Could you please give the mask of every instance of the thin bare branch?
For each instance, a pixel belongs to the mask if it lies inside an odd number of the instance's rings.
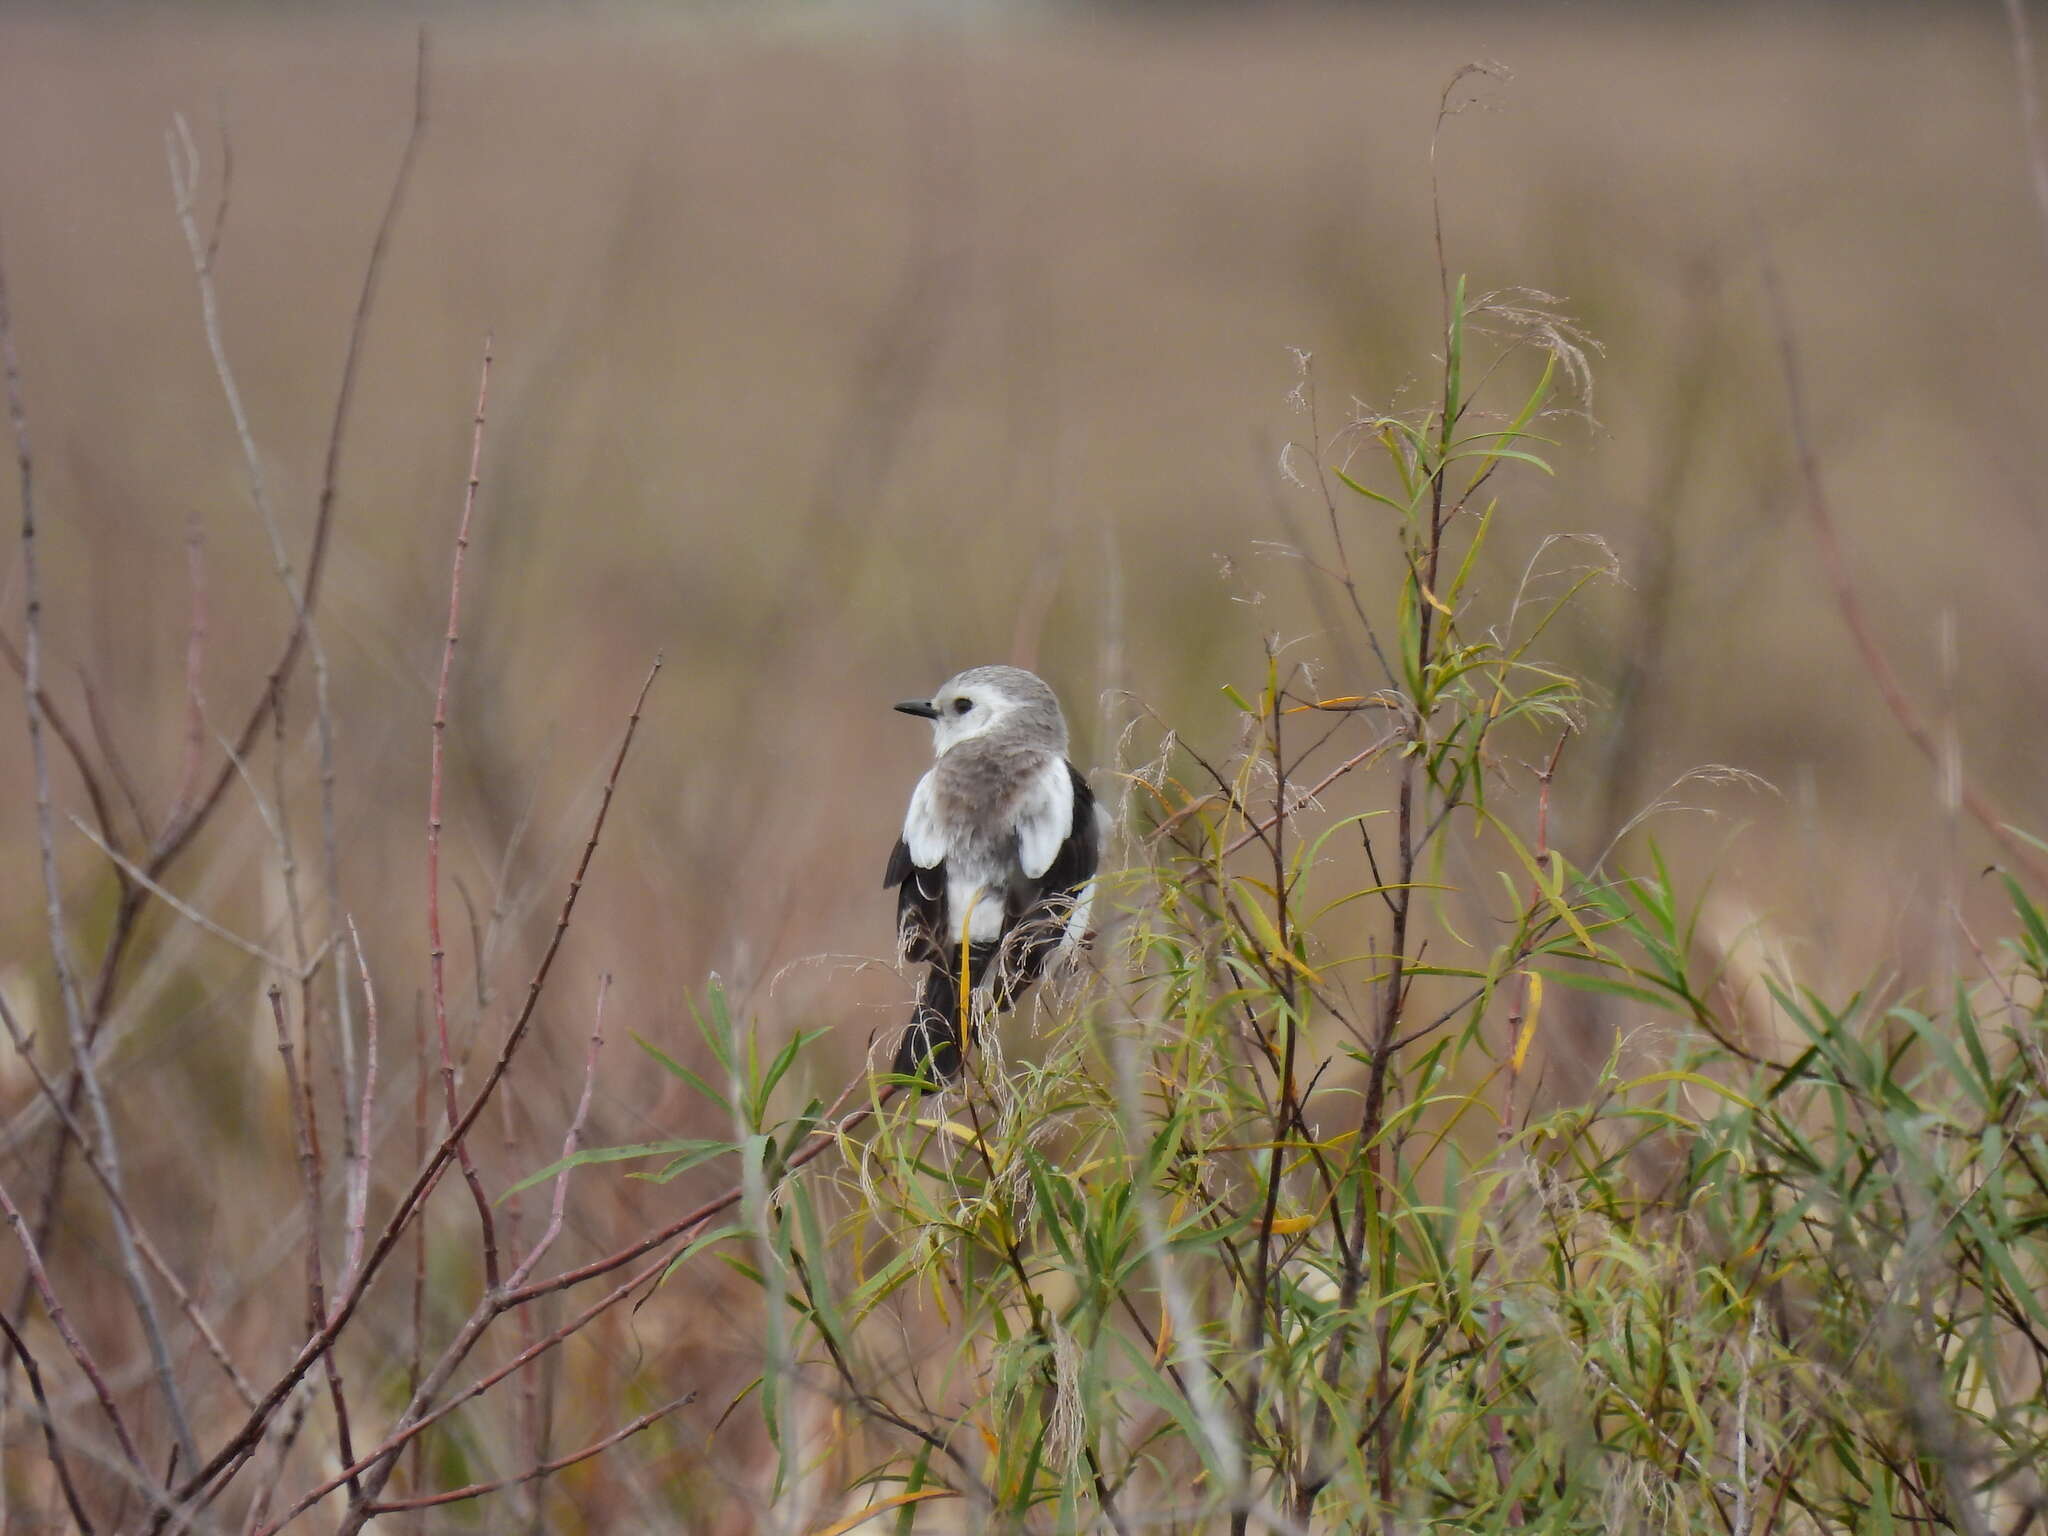
[[[109,843],[119,847],[121,840],[112,823],[109,800],[102,787],[90,757],[58,706],[45,689],[40,702],[45,720],[64,748],[78,775],[92,808],[95,820]],[[19,679],[26,680],[25,658],[4,631],[0,631],[0,655]]]
[[[255,1404],[255,1393],[227,1353],[225,1346],[179,1277],[155,1245],[147,1231],[122,1200],[122,1206],[143,1257],[171,1291],[179,1307],[246,1406]],[[14,1047],[54,1114],[81,1146],[88,1169],[97,1177],[110,1202],[123,1199],[108,1179],[90,1141],[33,1053],[32,1043],[4,998],[0,995],[0,1018]]]
[[[662,664],[658,657],[642,684],[603,789],[594,821],[551,939],[532,978],[522,1010],[503,1043],[496,1062],[466,1112],[425,1161],[385,1225],[353,1283],[341,1292],[323,1327],[311,1337],[225,1445],[181,1486],[177,1497],[188,1502],[217,1482],[260,1438],[271,1413],[317,1360],[321,1359],[350,1320],[368,1288],[454,1155],[454,1146],[483,1112],[523,1041],[572,918],[648,694]],[[533,1293],[562,1288],[555,1281],[525,1288]]]
[[[473,1484],[439,1493],[400,1500],[378,1501],[367,1506],[368,1513],[375,1515],[436,1507],[485,1495],[542,1478],[593,1457],[643,1430],[693,1401],[697,1394],[690,1392],[638,1417],[597,1441],[565,1456],[541,1463],[520,1474],[486,1483]]]
[[[444,948],[440,907],[440,861],[443,818],[443,789],[449,684],[458,643],[463,569],[478,492],[492,357],[492,339],[486,336],[473,424],[471,459],[462,512],[455,539],[447,625],[433,715],[427,836],[427,913],[431,997],[447,1123],[454,1132],[460,1115],[447,1013]],[[496,1291],[500,1281],[498,1248],[491,1206],[465,1140],[458,1131],[454,1144],[459,1165],[477,1211],[487,1290]]]
[[[72,1478],[46,1394],[39,1366],[12,1324],[0,1312],[0,1329],[22,1365],[36,1405],[36,1412],[44,1433],[47,1456],[54,1470],[67,1505],[80,1532],[85,1536],[92,1536],[96,1528],[85,1511]]]
[[[1787,393],[1787,415],[1806,501],[1824,573],[1859,656],[1898,725],[1938,773],[1944,764],[1940,741],[1906,693],[1865,610],[1841,544],[1811,439],[1800,362],[1787,304],[1776,266],[1766,255],[1763,270]],[[2012,832],[2009,820],[1966,778],[1957,785],[1963,808],[2035,882],[2048,887],[2048,861]]]
[[[306,1323],[309,1333],[317,1333],[326,1314],[320,1235],[321,1169],[307,1107],[310,1095],[302,1085],[297,1067],[281,988],[272,984],[267,993],[285,1078],[306,1206]],[[330,1348],[321,1358],[336,1423],[337,1442],[344,1462],[353,1461],[346,1395],[334,1352]]]
[[[27,1225],[4,1185],[0,1182],[0,1213],[12,1228],[23,1251],[28,1278],[71,1357],[88,1382],[113,1431],[119,1447],[135,1475],[146,1480],[149,1475],[109,1390],[105,1376],[77,1333],[52,1285]]]
[[[90,1108],[110,1190],[121,1190],[120,1164],[112,1119],[97,1077],[85,1012],[73,966],[54,845],[54,817],[42,704],[41,661],[41,601],[33,462],[4,272],[0,272],[0,352],[19,473],[22,564],[25,604],[24,689],[35,791],[36,822],[48,941],[77,1072]],[[155,1369],[174,1437],[188,1465],[198,1460],[157,1312],[125,1214],[117,1202],[110,1208],[123,1272]]]
[[[175,819],[192,796],[203,768],[206,727],[203,684],[203,671],[208,611],[206,599],[203,533],[196,515],[189,530],[186,544],[189,612],[186,651],[186,741],[185,754],[169,817]]]
[[[321,768],[321,808],[328,908],[328,948],[339,947],[341,925],[338,861],[334,833],[335,750],[328,661],[307,593],[301,590],[268,492],[261,458],[225,344],[213,275],[213,261],[226,205],[225,164],[223,193],[212,239],[203,241],[196,218],[199,154],[183,115],[176,115],[166,141],[176,218],[184,232],[200,298],[203,327],[216,373],[242,453],[250,493],[270,549],[274,575],[294,609],[295,627],[303,632],[314,675],[316,727]],[[353,1124],[348,1097],[354,1076],[354,1039],[346,967],[336,967],[335,980],[341,1110],[345,1155],[352,1150]],[[278,679],[272,706],[273,726],[282,737],[285,679]],[[296,896],[289,868],[285,876],[291,901],[295,942],[304,951]],[[280,819],[287,815],[281,791],[277,799]],[[309,985],[311,975],[301,975],[301,986]],[[312,1073],[309,1060],[307,1081],[310,1093]]]
[[[565,1161],[573,1157],[578,1149],[592,1100],[599,1057],[603,1044],[604,1010],[612,979],[608,972],[601,975],[587,1052],[582,1089],[562,1146],[561,1158]],[[565,1166],[555,1178],[549,1223],[510,1278],[508,1287],[515,1290],[522,1285],[558,1237],[565,1220],[567,1188],[572,1169]]]
[[[238,753],[248,755],[274,699],[277,686],[290,677],[307,639],[305,617],[313,613],[331,537],[334,508],[340,484],[340,465],[358,379],[360,357],[391,236],[407,190],[427,121],[429,55],[425,28],[421,29],[417,42],[413,112],[406,142],[370,251],[347,340],[338,392],[327,442],[321,484],[304,574],[294,606],[295,618],[280,655],[235,739]],[[223,763],[198,799],[163,828],[149,865],[159,875],[188,845],[211,816],[233,776],[233,764]]]
[[[145,845],[150,837],[148,817],[133,779],[127,770],[110,726],[99,707],[98,696],[89,676],[80,669],[79,680],[88,723],[100,753],[136,824],[138,835]]]
[[[150,877],[141,867],[112,847],[84,820],[73,814],[69,818],[75,828],[122,872],[188,922],[247,956],[283,975],[297,979],[308,973],[308,964],[316,964],[319,956],[312,956],[307,963],[299,963],[277,954],[233,931],[192,906]]]
[[[372,1142],[372,1127],[378,1084],[380,1017],[374,986],[353,916],[347,917],[347,924],[364,993],[366,1017],[365,1064],[358,1108],[360,1117],[355,1142],[355,1157],[347,1174],[347,1249],[336,1289],[345,1289],[353,1278],[362,1257],[366,1226]]]
[[[365,338],[384,261],[425,130],[428,95],[427,36],[423,27],[418,36],[411,124],[369,255],[348,335],[334,412],[327,440],[321,485],[303,583],[293,610],[297,616],[313,612],[331,534],[343,452]],[[204,789],[168,816],[143,864],[158,881],[192,843],[217,810],[237,771],[237,759],[247,757],[305,643],[305,625],[296,617],[280,652],[236,737],[235,746]],[[85,1017],[87,1043],[94,1042],[110,1010],[126,949],[133,940],[147,895],[122,875],[123,882]],[[52,1233],[72,1142],[67,1134],[56,1141],[43,1187],[36,1232],[45,1240]],[[65,1102],[75,1108],[85,1083],[75,1063]],[[227,1459],[239,1465],[247,1447],[237,1446]],[[103,806],[103,797],[94,794],[96,810]]]

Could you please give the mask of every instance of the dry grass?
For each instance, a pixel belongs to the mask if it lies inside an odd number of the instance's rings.
[[[1669,843],[1837,981],[1933,963],[1926,916],[1954,897],[1975,911],[1989,845],[1954,827],[1840,633],[1803,520],[1757,256],[1768,242],[1797,317],[1820,450],[1854,568],[1908,686],[1959,739],[1971,778],[2026,825],[2040,826],[2048,625],[2039,597],[2048,300],[1998,20],[1657,20],[1305,15],[1156,26],[1073,18],[919,35],[621,16],[439,23],[433,121],[369,336],[321,628],[333,674],[343,886],[398,1036],[426,982],[423,839],[434,684],[480,338],[495,330],[498,364],[451,715],[445,865],[507,933],[489,969],[493,1021],[515,1000],[577,853],[617,730],[654,652],[670,661],[533,1047],[549,1061],[476,1151],[494,1189],[552,1158],[574,1101],[600,972],[616,1029],[681,1042],[681,1001],[715,969],[768,1035],[834,1024],[846,1068],[899,1010],[901,985],[852,961],[889,943],[879,864],[923,743],[885,705],[972,661],[1031,656],[1068,698],[1083,756],[1106,763],[1128,688],[1196,735],[1228,729],[1217,689],[1271,631],[1310,657],[1326,624],[1296,564],[1260,551],[1321,515],[1278,483],[1293,343],[1315,347],[1323,410],[1400,402],[1438,329],[1425,152],[1438,89],[1466,58],[1502,58],[1518,77],[1448,127],[1441,165],[1451,259],[1482,287],[1529,281],[1557,294],[1605,345],[1594,432],[1573,431],[1561,489],[1523,501],[1529,525],[1602,534],[1630,574],[1568,638],[1584,669],[1631,706],[1555,818],[1554,841],[1586,861],[1618,818],[1699,761],[1740,763],[1784,792],[1701,794],[1742,823],[1674,822]],[[173,112],[189,114],[218,186],[217,124],[233,143],[233,193],[217,270],[227,337],[289,543],[301,558],[361,259],[405,131],[412,32],[396,20],[106,14],[88,23],[22,13],[0,19],[0,236],[39,458],[50,688],[76,716],[87,675],[146,806],[170,800],[183,756],[187,525],[205,533],[210,725],[238,724],[288,621],[210,364],[160,148]],[[109,1079],[156,1235],[252,1359],[283,1347],[259,1288],[296,1283],[295,1231],[265,1229],[297,1184],[261,968],[160,912],[121,992]],[[636,1472],[565,1474],[549,1507],[598,1529],[676,1495],[713,1529],[758,1446],[713,1422],[746,1365],[747,1305],[704,1267],[689,1296],[602,1323],[562,1358],[560,1448],[583,1443],[679,1384],[705,1393]],[[244,795],[178,870],[173,888],[228,927],[282,948],[285,911],[266,830]],[[41,895],[24,877],[0,904],[0,991],[51,1048],[64,1025],[39,955]],[[591,1141],[687,1135],[691,1104],[616,1050],[599,1078]],[[564,1243],[597,1252],[686,1198],[588,1173]],[[69,1279],[111,1359],[130,1358],[107,1231],[67,1231]],[[0,731],[6,868],[35,867],[26,740]],[[291,796],[306,840],[318,823],[309,682],[289,715]],[[8,1184],[30,1177],[33,1085],[2,1051]],[[68,892],[88,935],[113,899],[103,859],[60,834]],[[476,1281],[468,1248],[430,1255],[451,1328]],[[473,947],[457,906],[449,923],[459,1025],[476,1014]],[[161,1179],[155,1169],[209,1168],[204,1199]],[[1951,619],[1961,662],[1944,680],[1934,636]],[[437,1485],[517,1469],[446,1466]]]

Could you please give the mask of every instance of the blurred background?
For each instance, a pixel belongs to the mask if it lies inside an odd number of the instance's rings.
[[[1688,768],[1732,763],[1774,788],[1698,790],[1660,835],[1730,928],[1761,920],[1824,982],[1915,969],[1945,900],[1977,901],[1993,845],[1954,820],[1855,657],[1824,583],[1797,476],[1761,266],[1777,264],[1803,359],[1813,435],[1857,582],[1911,694],[1959,745],[1967,775],[2022,827],[2048,829],[2048,529],[2039,488],[2048,463],[2048,215],[2033,202],[2008,13],[1992,3],[1934,8],[978,6],[960,14],[833,7],[448,10],[431,16],[430,120],[368,330],[318,622],[332,678],[341,882],[389,1008],[403,1017],[425,981],[423,834],[433,696],[484,336],[497,353],[449,726],[448,870],[504,928],[493,981],[513,997],[545,938],[640,676],[667,659],[533,1047],[554,1066],[526,1080],[491,1166],[510,1177],[549,1160],[572,1095],[598,973],[616,974],[595,1140],[687,1135],[688,1100],[648,1079],[625,1029],[687,1053],[686,1000],[717,970],[769,1035],[830,1023],[841,1076],[903,1006],[881,869],[928,734],[887,707],[981,661],[1027,662],[1057,686],[1100,787],[1139,699],[1191,739],[1228,750],[1226,683],[1257,685],[1269,633],[1303,661],[1339,662],[1295,542],[1326,555],[1322,501],[1282,478],[1281,445],[1309,431],[1286,399],[1308,349],[1321,425],[1426,400],[1440,331],[1429,148],[1441,94],[1461,64],[1497,60],[1513,77],[1461,85],[1436,156],[1446,260],[1478,289],[1540,288],[1602,343],[1588,415],[1555,421],[1557,477],[1502,482],[1510,549],[1479,601],[1497,605],[1543,532],[1597,535],[1622,566],[1551,645],[1611,703],[1567,754],[1552,839],[1579,861]],[[289,621],[209,354],[166,166],[165,134],[183,113],[201,155],[204,214],[233,170],[215,268],[222,328],[293,559],[302,562],[361,267],[409,125],[417,14],[306,5],[0,14],[0,235],[44,519],[49,689],[81,717],[85,681],[145,806],[169,800],[183,760],[189,529],[204,536],[209,724],[239,726]],[[180,1254],[237,1242],[235,1193],[281,1125],[261,966],[169,922],[124,995],[110,1071],[137,1165],[175,1154],[219,1178],[158,1193]],[[55,1051],[24,733],[0,730],[5,993]],[[281,942],[281,885],[263,821],[239,791],[169,884],[239,932]],[[671,1333],[717,1334],[716,1305],[681,1318],[652,1307],[565,1370],[660,1369]],[[595,1244],[687,1196],[592,1175],[575,1240]],[[288,795],[310,847],[319,785],[307,672],[289,708]],[[0,1177],[34,1187],[33,1083],[0,1060],[11,1130]],[[109,899],[103,860],[66,826],[58,851],[85,932]],[[1364,509],[1355,548],[1373,602],[1394,591]],[[3,623],[20,635],[21,573],[9,549]],[[467,979],[475,947],[458,913],[450,965]],[[675,1442],[699,1454],[719,1403]],[[83,807],[60,761],[59,806]]]

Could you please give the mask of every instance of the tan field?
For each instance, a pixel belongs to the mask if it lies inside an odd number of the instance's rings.
[[[833,1027],[802,1091],[832,1096],[904,1007],[881,872],[927,733],[887,709],[984,660],[1032,664],[1062,692],[1080,760],[1107,793],[1126,724],[1229,750],[1227,683],[1256,688],[1268,633],[1345,694],[1328,588],[1282,545],[1329,556],[1323,502],[1281,475],[1298,347],[1311,352],[1319,425],[1418,402],[1441,339],[1429,152],[1441,93],[1461,64],[1497,60],[1513,77],[1461,82],[1435,154],[1447,262],[1477,289],[1542,289],[1599,341],[1589,413],[1552,421],[1554,480],[1520,471],[1503,485],[1504,558],[1475,601],[1497,607],[1545,532],[1597,535],[1620,565],[1548,647],[1605,692],[1560,770],[1551,839],[1579,863],[1690,767],[1734,764],[1771,788],[1695,787],[1658,828],[1722,943],[1754,921],[1815,981],[1840,988],[1946,963],[1936,913],[1995,911],[1995,843],[1953,811],[1857,656],[1826,579],[1796,464],[1764,268],[1782,276],[1818,456],[1855,583],[1910,697],[1981,795],[2022,828],[2048,830],[2047,209],[2032,198],[2011,43],[1997,10],[1667,13],[1664,8],[988,14],[936,27],[798,7],[774,21],[643,10],[448,14],[431,26],[428,121],[367,328],[315,623],[331,689],[338,879],[381,998],[387,1057],[374,1208],[411,1177],[415,1018],[430,1012],[425,857],[431,728],[484,337],[495,351],[447,734],[443,916],[456,1047],[480,1076],[544,947],[643,674],[664,660],[521,1072],[472,1140],[493,1193],[558,1156],[602,973],[613,977],[587,1143],[730,1135],[631,1045],[630,1031],[704,1067],[687,1007],[715,971],[766,1040]],[[415,23],[393,13],[141,9],[0,17],[0,238],[41,520],[45,689],[88,738],[86,690],[150,832],[177,795],[188,752],[189,532],[203,540],[202,760],[210,773],[251,712],[292,622],[213,364],[165,153],[181,113],[201,166],[195,217],[210,235],[227,146],[233,173],[213,271],[224,339],[290,562],[303,571],[353,305],[411,114]],[[114,987],[103,1070],[136,1213],[261,1388],[302,1340],[304,1211],[262,959],[153,905]],[[763,1515],[758,1414],[719,1415],[755,1371],[751,1293],[703,1262],[635,1313],[611,1312],[558,1353],[547,1441],[559,1455],[687,1389],[699,1399],[627,1445],[503,1503],[545,1530],[751,1529]],[[326,933],[311,662],[293,674],[280,753],[269,733],[164,886],[246,942],[288,956],[291,923],[275,838],[253,795],[286,807],[316,941]],[[28,737],[0,729],[2,995],[54,1073],[70,1060],[46,939]],[[74,1165],[50,1260],[121,1401],[151,1424],[151,1380],[95,1189]],[[715,1166],[660,1187],[584,1170],[553,1266],[605,1252],[729,1182]],[[53,747],[57,859],[81,964],[98,960],[116,898],[72,765]],[[378,1288],[355,1356],[358,1454],[404,1404],[410,1247]],[[516,1474],[534,1409],[506,1396],[392,1485],[420,1491]],[[25,1210],[41,1198],[53,1132],[31,1075],[0,1047],[1,1180]],[[479,1283],[467,1199],[452,1176],[436,1192],[428,1331],[454,1332]],[[6,1530],[65,1529],[33,1418],[5,1423]],[[331,1423],[318,1403],[278,1481],[274,1516],[336,1467]],[[215,1447],[245,1409],[183,1334],[202,1446]],[[87,1424],[92,1404],[39,1311],[31,1335],[66,1420]],[[1367,602],[1392,601],[1369,510],[1351,509]],[[23,571],[8,554],[0,629],[22,638]],[[330,1273],[346,1228],[338,1166],[326,1194]],[[509,1529],[431,1510],[393,1529]],[[315,1012],[312,1075],[329,1093],[328,1018]],[[1591,543],[1551,548],[1546,569],[1601,557]],[[6,1304],[20,1285],[19,1249],[0,1244]],[[542,1190],[517,1217],[529,1239],[547,1220]],[[240,1529],[241,1485],[208,1516]],[[123,790],[112,823],[146,847]]]

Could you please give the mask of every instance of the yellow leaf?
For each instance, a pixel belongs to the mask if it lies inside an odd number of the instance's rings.
[[[1727,1099],[1753,1112],[1759,1107],[1753,1101],[1732,1087],[1695,1072],[1672,1069],[1651,1073],[1626,1083],[1623,1088],[1633,1088],[1659,1082],[1672,1081],[1697,1086]]]
[[[1542,1003],[1543,981],[1540,974],[1532,971],[1524,973],[1528,989],[1525,1020],[1514,1048],[1511,1061],[1511,1070],[1517,1074],[1522,1070],[1528,1051],[1536,1032]]]
[[[948,1488],[929,1488],[894,1496],[872,1505],[815,1532],[812,1536],[841,1536],[863,1524],[877,1515],[914,1503],[940,1498],[961,1496],[955,1490]]]

